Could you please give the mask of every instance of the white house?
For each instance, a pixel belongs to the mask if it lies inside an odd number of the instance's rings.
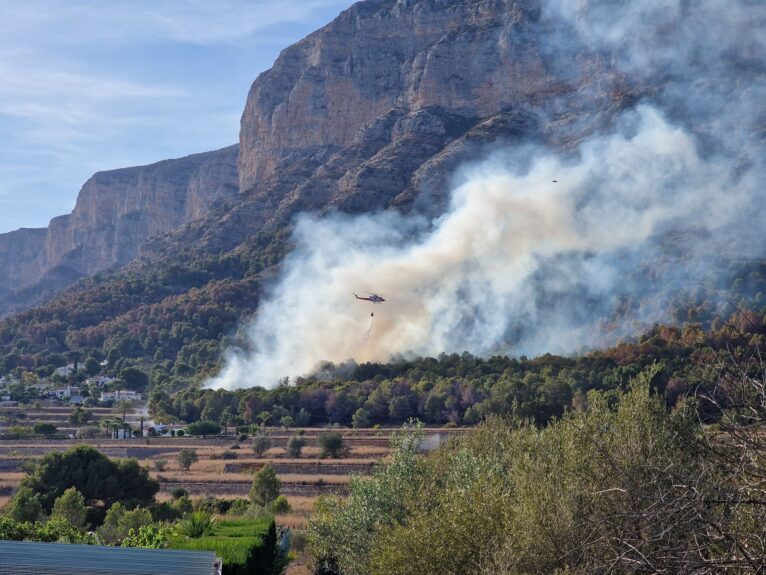
[[[95,376],[85,380],[85,383],[89,385],[100,387],[111,384],[116,379],[108,376]]]
[[[141,400],[141,394],[131,390],[117,390],[112,392],[102,392],[100,397],[100,401],[109,401],[132,400]]]
[[[69,399],[73,396],[80,396],[80,387],[68,386],[64,388],[54,390],[54,394],[59,400]]]

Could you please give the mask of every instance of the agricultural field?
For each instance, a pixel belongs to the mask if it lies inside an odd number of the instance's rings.
[[[161,485],[159,500],[169,499],[173,490],[180,487],[186,490],[192,498],[211,496],[222,498],[247,498],[253,474],[268,464],[274,469],[282,485],[281,492],[290,502],[291,512],[279,517],[280,524],[291,527],[301,527],[316,498],[326,494],[343,495],[352,475],[365,476],[370,474],[375,466],[389,457],[391,435],[397,429],[293,429],[267,428],[263,434],[267,448],[258,455],[253,451],[253,437],[249,435],[233,435],[210,437],[142,437],[127,439],[110,439],[105,429],[100,431],[99,437],[74,439],[35,437],[0,440],[0,502],[7,500],[25,475],[24,469],[30,462],[52,451],[63,451],[77,444],[92,445],[109,457],[137,459]],[[76,434],[77,428],[69,423],[70,407],[44,406],[38,409],[27,409],[26,414],[19,419],[19,408],[0,408],[0,416],[8,420],[23,421],[25,427],[33,427],[39,423],[51,423],[57,427],[57,437]],[[321,457],[320,436],[330,431],[340,433],[345,450],[337,457]],[[91,409],[95,417],[89,426],[98,427],[100,421],[120,419],[122,415],[113,409]],[[181,449],[194,450],[198,458],[187,470],[180,464],[178,456]],[[301,436],[306,442],[298,457],[288,455],[287,445],[291,438]],[[460,429],[435,429],[428,429],[428,434],[438,444],[451,434],[460,433]]]

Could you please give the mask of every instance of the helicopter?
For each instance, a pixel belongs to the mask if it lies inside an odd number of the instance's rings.
[[[371,294],[367,297],[361,297],[355,293],[352,292],[357,300],[362,300],[371,302],[375,304],[379,304],[386,301],[386,300],[377,294]]]

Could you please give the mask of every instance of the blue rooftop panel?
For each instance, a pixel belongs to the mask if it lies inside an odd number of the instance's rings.
[[[209,552],[141,549],[83,545],[6,541],[0,541],[0,575],[36,575],[40,574],[61,575],[104,575],[108,574],[131,575],[179,574],[184,575],[216,575],[216,554]]]

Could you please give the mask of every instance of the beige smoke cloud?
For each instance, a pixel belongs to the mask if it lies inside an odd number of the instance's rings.
[[[621,272],[607,256],[639,246],[680,218],[711,228],[723,222],[710,206],[724,177],[721,167],[701,160],[692,138],[649,106],[625,116],[618,133],[597,137],[584,144],[576,158],[563,159],[542,150],[511,150],[460,170],[455,179],[450,209],[424,232],[418,221],[390,213],[317,219],[306,216],[298,222],[295,237],[298,246],[285,263],[282,278],[247,330],[255,352],[230,352],[220,375],[208,383],[213,387],[273,386],[281,377],[307,375],[322,361],[385,361],[399,352],[432,355],[444,352],[523,352],[534,348],[533,341],[551,351],[571,351],[588,345],[588,326],[562,318],[536,327],[534,341],[508,337],[524,322],[535,322],[542,315],[535,297],[543,265],[563,259],[577,262],[568,278],[543,281],[564,283],[548,287],[564,293],[573,286],[586,286],[599,296],[610,293]],[[750,195],[746,179],[729,191],[728,205],[733,210]],[[380,293],[388,301],[379,305],[353,299],[352,291]]]

